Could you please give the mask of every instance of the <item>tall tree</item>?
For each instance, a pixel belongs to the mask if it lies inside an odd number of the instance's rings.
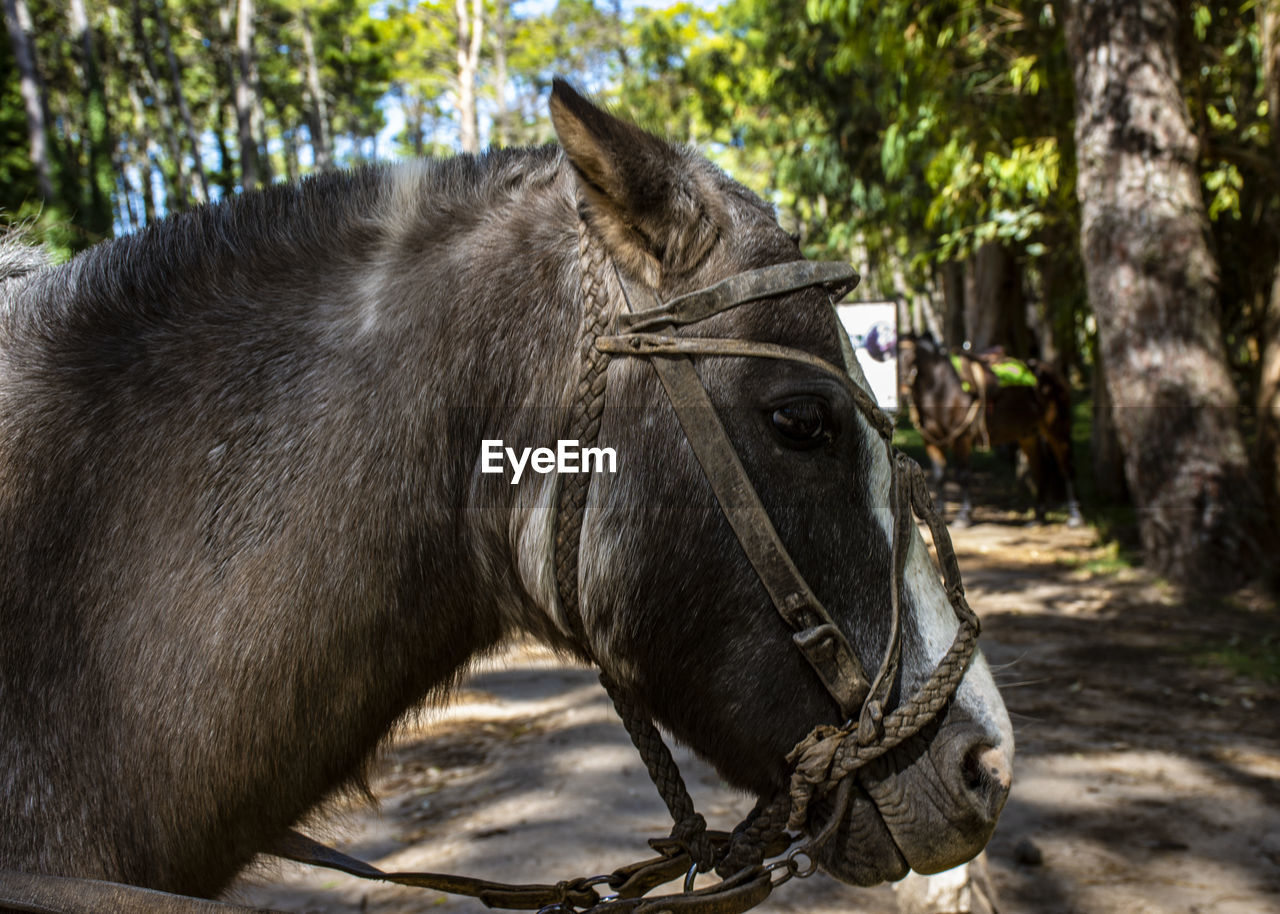
[[[269,148],[268,125],[258,57],[255,46],[257,30],[255,0],[241,0],[251,5],[250,22],[250,33],[247,45],[249,68],[248,82],[250,89],[248,97],[252,127],[252,136],[257,144],[256,153],[259,184],[268,185],[274,180],[272,159]],[[290,67],[291,77],[296,72],[296,68]]]
[[[150,3],[145,4],[140,0],[133,0],[133,41],[137,72],[147,93],[150,108],[158,117],[161,128],[165,166],[160,167],[168,182],[165,206],[170,210],[185,209],[195,197],[194,182],[189,172],[176,113],[165,84],[161,80],[157,70],[157,58],[148,27],[149,13],[154,11]]]
[[[239,142],[242,186],[247,190],[260,186],[263,177],[258,154],[258,142],[254,132],[255,111],[257,107],[255,92],[257,83],[253,44],[255,29],[255,0],[230,0],[236,4],[236,26],[235,39],[236,63],[234,81],[234,104]]]
[[[493,81],[495,100],[492,129],[490,141],[491,145],[504,146],[509,144],[508,122],[509,114],[506,96],[508,81],[508,62],[507,47],[510,29],[509,17],[510,7],[508,0],[494,0],[492,15],[492,26],[490,30],[493,50]]]
[[[1257,494],[1237,421],[1238,397],[1226,367],[1217,300],[1218,268],[1208,243],[1209,225],[1196,166],[1199,150],[1181,93],[1177,46],[1178,12],[1173,0],[1069,0],[1064,7],[1067,42],[1076,92],[1077,187],[1081,206],[1081,242],[1090,300],[1098,325],[1098,348],[1117,421],[1128,484],[1137,504],[1144,555],[1153,568],[1183,584],[1229,588],[1258,573],[1263,533]]]
[[[201,151],[200,136],[195,127],[194,119],[187,98],[177,54],[173,44],[166,6],[164,0],[154,0],[154,11],[160,43],[166,60],[170,90],[176,103],[183,124],[186,145],[191,155],[195,182],[192,188],[193,197],[198,204],[209,201],[209,183],[205,170]]]
[[[1026,299],[1023,286],[1023,273],[1013,251],[1007,246],[993,241],[980,246],[969,259],[964,300],[966,306],[964,315],[965,337],[978,352],[999,346],[1010,354],[1024,357],[1031,354],[1030,336],[1026,318]]]
[[[69,0],[68,15],[73,45],[78,55],[79,75],[84,88],[83,127],[83,143],[88,174],[83,182],[82,224],[95,239],[109,235],[113,222],[110,198],[114,183],[112,157],[113,140],[105,89],[99,72],[97,51],[83,0]]]
[[[312,148],[316,166],[320,171],[328,171],[332,166],[332,158],[329,146],[329,118],[325,94],[321,81],[315,46],[314,32],[309,9],[304,5],[300,12],[300,20],[306,64],[308,99],[308,121]]]
[[[477,104],[476,106],[476,86],[483,32],[483,11],[482,0],[455,0],[458,33],[457,42],[457,114],[459,121],[460,149],[465,153],[477,153],[480,147]]]
[[[4,17],[20,79],[20,90],[24,105],[28,127],[28,139],[32,161],[36,169],[39,194],[44,201],[51,201],[55,198],[48,145],[46,103],[43,84],[38,70],[32,37],[32,19],[25,0],[4,0]]]

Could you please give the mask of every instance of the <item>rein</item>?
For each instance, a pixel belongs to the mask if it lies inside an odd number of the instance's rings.
[[[778,884],[816,872],[818,850],[840,828],[858,770],[916,733],[945,709],[966,671],[976,646],[979,622],[965,599],[956,558],[919,466],[892,447],[892,424],[846,370],[798,349],[745,340],[673,336],[672,330],[750,302],[812,288],[850,289],[859,278],[846,264],[799,261],[749,271],[662,304],[653,289],[626,281],[580,220],[579,259],[584,305],[578,348],[581,366],[568,433],[586,447],[597,441],[605,400],[608,363],[614,358],[642,358],[653,366],[701,467],[738,540],[801,653],[839,707],[845,724],[816,726],[786,757],[793,770],[789,787],[762,801],[729,833],[708,830],[657,727],[638,702],[602,670],[601,678],[675,823],[669,838],[649,841],[658,856],[621,867],[608,874],[546,884],[514,885],[436,873],[387,873],[292,831],[272,850],[278,856],[370,879],[474,897],[489,907],[530,910],[552,914],[738,914],[760,904]],[[890,639],[876,676],[868,679],[847,639],[800,574],[756,493],[695,370],[694,356],[763,358],[787,361],[817,370],[839,382],[883,442],[891,465],[890,502],[893,516]],[[899,675],[903,579],[915,513],[931,529],[947,595],[960,623],[951,647],[919,691],[887,713],[884,705]],[[77,914],[107,910],[136,913],[249,914],[263,909],[184,897],[117,883],[0,871],[0,907],[41,914]],[[594,659],[578,599],[578,562],[589,474],[565,476],[557,497],[554,555],[560,618],[579,646]],[[835,807],[825,823],[810,822],[811,801],[830,796]],[[709,887],[695,888],[696,874],[714,869],[722,879]],[[646,897],[653,889],[682,878],[682,892]],[[798,847],[790,831],[812,835]]]

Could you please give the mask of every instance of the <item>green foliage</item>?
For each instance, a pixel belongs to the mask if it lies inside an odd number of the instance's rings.
[[[857,260],[867,295],[935,287],[938,267],[994,242],[1011,252],[1043,296],[1044,320],[1089,358],[1090,325],[1079,262],[1072,87],[1059,15],[1048,0],[956,0],[927,4],[895,0],[730,0],[711,10],[685,1],[623,13],[618,1],[563,0],[534,13],[526,0],[489,0],[480,80],[483,124],[504,114],[503,144],[537,144],[552,139],[544,99],[553,76],[566,76],[660,132],[696,142],[712,158],[775,205],[783,225],[799,234],[806,254]],[[50,117],[55,199],[39,200],[8,42],[0,50],[0,205],[9,216],[61,227],[57,243],[69,251],[198,201],[198,169],[207,176],[214,199],[240,188],[242,151],[231,100],[236,61],[233,0],[85,0],[94,54],[88,61],[70,34],[66,0],[28,0]],[[307,82],[302,13],[312,25],[328,135],[338,164],[355,164],[378,155],[374,141],[394,109],[405,121],[392,152],[421,156],[455,149],[456,24],[450,0],[256,0],[255,41],[262,132],[256,143],[275,180],[299,176],[315,168],[311,135],[318,113]],[[1201,172],[1217,250],[1227,253],[1221,278],[1225,332],[1243,386],[1256,374],[1262,308],[1280,245],[1280,171],[1266,107],[1255,0],[1187,4],[1182,49],[1184,91],[1201,145]],[[171,51],[181,76],[175,85],[168,66]],[[190,127],[178,114],[180,100],[190,109]]]
[[[363,0],[312,0],[321,62],[321,80],[330,99],[334,132],[356,143],[377,133],[386,123],[379,103],[389,90],[393,71],[384,42],[383,20],[372,17],[369,5]],[[303,65],[295,53],[277,55],[275,59],[281,64],[278,85],[297,90]],[[284,25],[295,31],[298,21],[298,8],[309,0],[290,0],[279,10]],[[439,6],[424,6],[434,14],[435,23],[439,23]],[[286,32],[294,43],[287,49],[295,52],[299,39]]]
[[[26,117],[18,92],[6,92],[0,99],[0,211],[10,214],[16,214],[35,197],[36,177],[35,168],[27,152],[28,137]],[[16,87],[18,79],[10,44],[7,40],[0,44],[0,84]]]
[[[972,1],[930,5],[864,0],[733,0],[710,14],[683,5],[637,17],[641,68],[626,81],[628,101],[667,112],[661,121],[710,146],[723,163],[778,205],[783,222],[800,233],[807,252],[815,256],[857,256],[884,293],[897,293],[889,273],[927,284],[937,263],[964,256],[990,240],[1008,243],[1031,259],[1045,254],[1049,235],[1070,233],[1075,221],[1069,80],[1060,32],[1046,4],[1026,2],[997,7]]]
[[[961,259],[985,243],[997,242],[1020,247],[1030,256],[1040,256],[1046,249],[1037,236],[1051,218],[1062,216],[1052,210],[1058,201],[1060,154],[1056,137],[1040,137],[1033,140],[1015,139],[1006,151],[987,150],[978,162],[977,143],[952,137],[931,160],[924,176],[935,194],[925,214],[925,229],[945,229],[937,238],[937,246],[929,254],[941,260]]]
[[[406,128],[398,139],[400,152],[413,155],[442,154],[450,148],[443,136],[450,122],[451,113],[447,105],[454,56],[453,9],[441,0],[418,2],[414,0],[398,0],[385,7],[386,18],[369,21],[376,37],[373,44],[386,61],[391,93],[405,111]]]
[[[546,96],[555,77],[564,77],[606,101],[617,98],[618,87],[630,59],[631,33],[627,24],[616,11],[605,9],[590,0],[558,0],[554,7],[544,14],[523,16],[515,21],[509,52],[509,90],[518,120],[514,128],[512,142],[532,145],[552,141],[553,135],[546,112]]]
[[[1202,180],[1216,249],[1222,259],[1219,287],[1222,304],[1223,330],[1231,366],[1246,402],[1252,402],[1258,379],[1260,345],[1264,345],[1263,314],[1280,251],[1280,166],[1267,105],[1256,0],[1210,3],[1197,0],[1191,6],[1192,25],[1181,46],[1184,77],[1184,93],[1200,144]]]

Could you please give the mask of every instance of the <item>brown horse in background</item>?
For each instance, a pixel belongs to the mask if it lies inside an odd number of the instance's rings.
[[[962,381],[948,354],[932,337],[905,334],[898,341],[903,397],[909,404],[913,422],[922,435],[931,464],[938,506],[945,506],[943,495],[948,450],[953,453],[962,506],[952,524],[964,526],[971,522],[972,507],[969,494],[970,456],[973,448],[1016,444],[1027,460],[1035,490],[1035,516],[1038,523],[1045,519],[1045,487],[1044,454],[1052,458],[1065,483],[1069,526],[1079,526],[1083,521],[1075,494],[1075,476],[1070,433],[1070,393],[1066,382],[1050,367],[1035,360],[1025,360],[1037,380],[1035,386],[1002,386],[991,368],[979,359],[963,355],[972,378]]]

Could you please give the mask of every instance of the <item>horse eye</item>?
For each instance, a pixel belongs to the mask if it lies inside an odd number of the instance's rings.
[[[786,404],[774,410],[771,416],[771,421],[774,428],[785,440],[787,444],[793,447],[813,447],[831,440],[834,436],[834,426],[829,409],[826,404],[816,400],[797,400]]]

